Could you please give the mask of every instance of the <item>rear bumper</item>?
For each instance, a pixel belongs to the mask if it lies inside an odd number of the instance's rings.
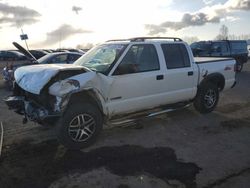
[[[10,109],[15,111],[17,113],[24,116],[24,118],[29,119],[27,120],[33,121],[38,123],[49,122],[53,122],[57,120],[61,115],[60,113],[54,113],[49,111],[43,107],[33,102],[25,100],[26,99],[22,96],[10,96],[6,98],[5,97],[4,101]]]

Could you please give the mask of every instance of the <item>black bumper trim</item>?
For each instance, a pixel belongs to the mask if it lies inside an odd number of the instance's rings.
[[[33,121],[39,123],[55,120],[61,116],[61,114],[60,112],[56,113],[52,113],[43,107],[36,104],[30,101],[26,101],[23,96],[11,96],[4,99],[4,100],[8,107],[13,110],[17,113],[21,115],[24,115],[24,117],[31,121]]]

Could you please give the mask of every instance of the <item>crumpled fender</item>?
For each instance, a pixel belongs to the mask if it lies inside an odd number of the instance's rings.
[[[63,80],[56,82],[49,87],[49,94],[56,96],[59,104],[56,105],[60,105],[61,101],[63,103],[66,101],[60,99],[69,99],[72,94],[75,93],[80,92],[84,90],[92,90],[95,94],[96,97],[98,97],[98,101],[100,101],[102,105],[103,113],[106,114],[107,112],[105,102],[107,98],[109,90],[110,89],[104,86],[110,86],[113,80],[102,74],[94,72],[88,72],[73,76]],[[107,82],[110,84],[105,84],[105,82]]]
[[[74,76],[70,77],[66,79],[56,82],[49,87],[49,94],[59,97],[62,97],[76,91],[80,91],[82,89],[80,88],[85,88],[92,87],[90,84],[91,81],[96,77],[96,73],[94,72],[87,72]]]

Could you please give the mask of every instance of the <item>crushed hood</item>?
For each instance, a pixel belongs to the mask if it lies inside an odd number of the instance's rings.
[[[69,70],[86,70],[85,68],[81,66],[77,66],[70,64],[45,64],[41,65],[38,65],[24,66],[17,69],[14,74],[15,74],[15,79],[17,84],[23,89],[31,93],[36,94],[40,94],[40,92],[47,83],[58,73],[62,71]]]

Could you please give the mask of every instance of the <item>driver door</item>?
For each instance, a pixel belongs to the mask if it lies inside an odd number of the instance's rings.
[[[131,46],[122,60],[111,76],[113,80],[109,95],[107,107],[111,116],[123,113],[131,113],[131,112],[144,110],[161,104],[162,102],[158,96],[162,89],[161,84],[164,84],[163,77],[163,73],[161,72],[160,65],[156,49],[153,44],[138,44]]]

